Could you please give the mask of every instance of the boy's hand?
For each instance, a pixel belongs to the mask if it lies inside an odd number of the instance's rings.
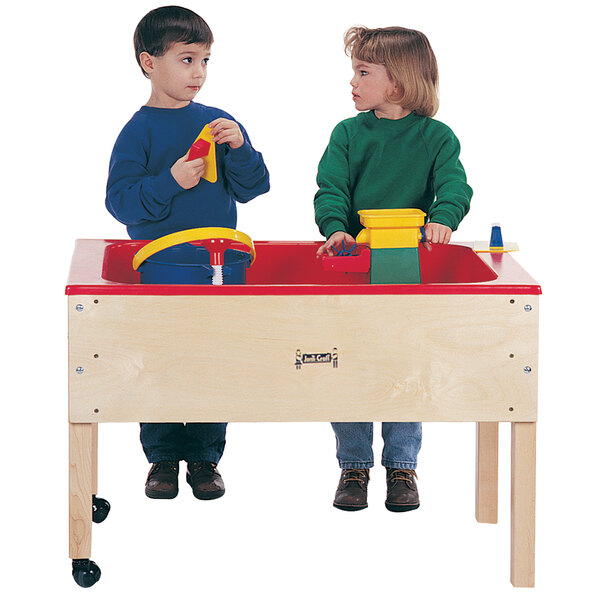
[[[219,118],[208,124],[211,129],[211,134],[215,143],[219,144],[228,143],[232,149],[236,149],[242,146],[244,142],[244,137],[237,123],[231,120],[223,118]]]
[[[339,231],[332,234],[324,245],[321,246],[317,251],[317,258],[327,253],[328,257],[334,255],[333,247],[341,251],[343,241],[346,249],[349,249],[352,245],[356,243],[355,239],[349,234],[343,231]]]
[[[431,251],[431,244],[449,244],[452,233],[452,229],[444,225],[437,223],[427,223],[425,226],[425,237],[426,241],[424,244],[427,250]]]
[[[187,161],[188,153],[177,160],[171,168],[171,173],[176,182],[184,189],[189,189],[197,185],[201,177],[204,173],[206,169],[206,164],[203,158],[199,158],[194,160]]]

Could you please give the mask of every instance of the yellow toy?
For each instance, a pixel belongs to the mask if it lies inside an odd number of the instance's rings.
[[[212,137],[208,123],[204,127],[192,145],[188,153],[188,161],[203,157],[206,157],[206,171],[201,177],[211,183],[215,183],[217,180],[216,153],[215,144]]]
[[[358,233],[356,240],[358,244],[368,244],[371,249],[370,282],[375,283],[387,284],[394,283],[420,283],[419,243],[424,240],[424,223],[426,215],[422,210],[409,208],[407,209],[382,209],[362,210],[358,211],[361,223],[366,227]]]
[[[418,209],[373,209],[358,211],[361,222],[365,227],[357,236],[356,240],[358,244],[368,244],[371,249],[394,248],[417,248],[422,236],[420,228],[424,225],[425,213]]]
[[[246,234],[240,231],[227,228],[215,227],[189,229],[164,236],[148,243],[144,246],[134,255],[132,263],[133,269],[137,270],[140,265],[148,258],[158,252],[174,245],[195,241],[206,240],[229,240],[239,242],[247,246],[251,257],[251,261],[254,262],[256,254],[253,242]]]

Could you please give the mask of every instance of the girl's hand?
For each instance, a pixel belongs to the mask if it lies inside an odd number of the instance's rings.
[[[211,129],[211,134],[215,143],[219,144],[228,143],[232,149],[236,149],[242,146],[244,142],[244,137],[237,123],[231,120],[223,118],[219,118],[208,124]]]
[[[342,248],[342,241],[347,249],[356,243],[354,238],[346,232],[339,231],[332,234],[324,245],[321,246],[317,251],[317,258],[327,253],[328,257],[334,255],[333,247],[341,251]]]
[[[427,250],[431,251],[431,244],[449,244],[452,233],[452,229],[444,225],[437,223],[427,223],[425,226],[425,238],[426,240],[424,244]]]
[[[176,161],[170,170],[173,177],[180,186],[185,189],[189,189],[197,185],[201,177],[204,173],[206,169],[206,164],[203,158],[199,158],[194,160],[188,161],[187,159],[189,152],[185,155]]]

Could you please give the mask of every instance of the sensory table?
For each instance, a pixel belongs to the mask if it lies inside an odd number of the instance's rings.
[[[315,254],[321,242],[255,242],[256,259],[248,271],[245,285],[143,284],[131,261],[145,241],[77,239],[67,285],[69,350],[69,547],[75,581],[86,588],[96,582],[101,571],[91,559],[92,522],[105,518],[109,504],[97,496],[98,423],[121,422],[285,422],[372,421],[475,422],[477,430],[476,520],[487,523],[497,523],[499,422],[511,422],[511,527],[510,578],[514,586],[534,586],[535,490],[539,298],[541,288],[508,252],[474,252],[472,244],[453,244],[419,249],[421,284],[371,284],[366,272],[325,267]]]

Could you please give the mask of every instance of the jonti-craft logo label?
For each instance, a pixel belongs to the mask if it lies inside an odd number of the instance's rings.
[[[335,347],[329,352],[323,352],[303,353],[301,349],[296,349],[296,354],[295,365],[297,370],[301,369],[303,365],[320,364],[330,365],[334,368],[338,368],[338,351]]]

